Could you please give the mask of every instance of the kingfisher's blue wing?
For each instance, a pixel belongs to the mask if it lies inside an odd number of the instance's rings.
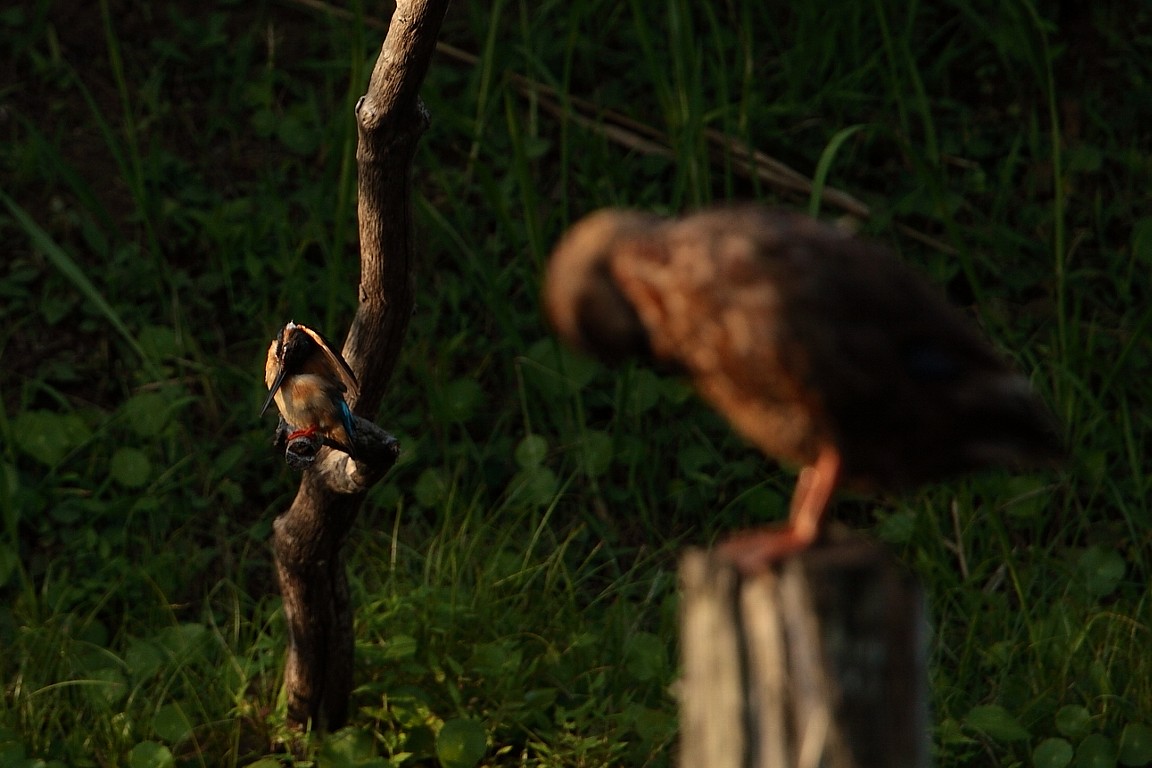
[[[348,452],[351,457],[355,458],[355,435],[351,410],[346,401],[341,397],[337,396],[337,404],[340,414],[341,422],[349,441]]]

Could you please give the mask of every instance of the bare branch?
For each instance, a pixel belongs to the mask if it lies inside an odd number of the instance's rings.
[[[359,399],[352,404],[357,416],[356,462],[340,450],[322,449],[304,475],[293,505],[274,522],[273,544],[289,639],[285,665],[285,686],[288,724],[297,730],[324,725],[335,730],[346,722],[353,681],[352,613],[342,548],[366,493],[393,465],[399,449],[392,437],[371,422],[395,368],[414,301],[411,271],[413,259],[410,172],[417,143],[429,120],[418,97],[448,0],[415,0],[398,3],[366,94],[357,105],[361,265],[360,304],[343,352],[361,384]]]

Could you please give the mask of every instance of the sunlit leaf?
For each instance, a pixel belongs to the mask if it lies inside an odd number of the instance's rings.
[[[398,634],[388,637],[384,645],[383,661],[396,661],[413,658],[418,648],[418,641],[414,637],[404,634]]]
[[[410,729],[427,724],[432,717],[432,712],[429,703],[432,697],[421,688],[409,685],[399,686],[390,692],[388,698],[388,704],[391,715],[399,725]]]
[[[346,727],[326,737],[320,750],[321,764],[336,768],[358,768],[366,765],[369,760],[376,756],[374,741],[370,732],[362,728]]]
[[[174,758],[167,746],[153,741],[144,741],[135,745],[129,752],[129,768],[172,768],[175,764]]]
[[[443,768],[472,768],[482,760],[487,750],[487,737],[484,727],[475,720],[457,718],[445,722],[436,739],[436,754]]]

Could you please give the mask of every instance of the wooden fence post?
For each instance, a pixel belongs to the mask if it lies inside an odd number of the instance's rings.
[[[781,564],[778,569],[744,579],[725,561],[708,551],[686,551],[680,565],[682,604],[681,768],[925,768],[930,764],[926,650],[926,614],[921,588],[881,545],[836,528],[815,547]]]

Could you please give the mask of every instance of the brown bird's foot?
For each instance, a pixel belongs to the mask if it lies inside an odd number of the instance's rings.
[[[812,539],[804,536],[788,523],[780,526],[769,526],[738,532],[721,542],[715,549],[718,556],[729,561],[742,576],[751,577],[764,573],[774,565],[811,546]]]
[[[728,559],[741,574],[747,577],[763,573],[774,564],[808,548],[817,539],[822,519],[840,477],[841,462],[839,452],[831,446],[823,446],[814,463],[801,470],[792,499],[788,523],[781,525],[753,529],[735,534],[718,546],[717,550],[720,556]]]

